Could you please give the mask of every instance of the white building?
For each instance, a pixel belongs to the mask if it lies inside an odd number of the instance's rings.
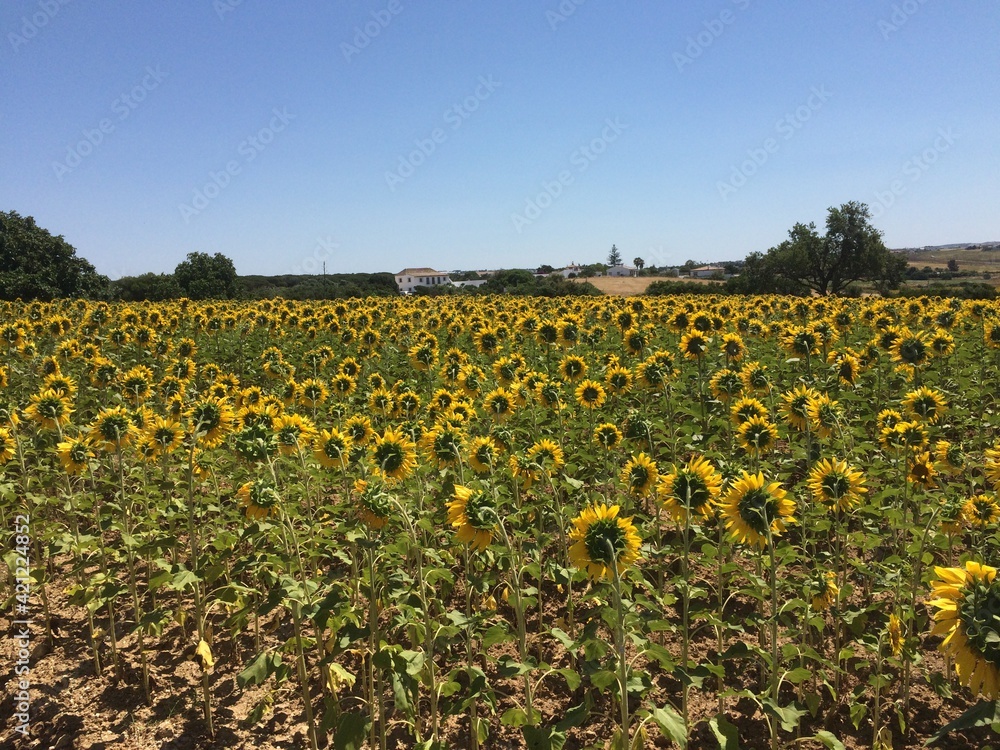
[[[436,286],[446,284],[452,284],[449,274],[436,271],[430,268],[407,268],[395,274],[395,281],[400,292],[406,294],[411,293],[418,286]]]
[[[633,277],[637,275],[637,269],[634,267],[623,265],[617,265],[607,268],[606,275],[610,277]]]
[[[560,274],[565,278],[569,278],[571,276],[575,277],[579,276],[582,271],[582,267],[576,264],[571,264],[554,272]]]

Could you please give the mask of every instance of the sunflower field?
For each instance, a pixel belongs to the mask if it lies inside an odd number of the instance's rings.
[[[516,748],[817,748],[988,747],[1000,725],[1000,581],[995,579],[1000,513],[1000,304],[957,300],[680,296],[652,298],[447,297],[308,302],[113,304],[72,301],[0,304],[0,512],[5,530],[4,623],[31,621],[31,734],[14,732],[14,680],[6,684],[0,742],[9,747],[99,747]],[[7,638],[3,656],[14,665],[18,645]]]

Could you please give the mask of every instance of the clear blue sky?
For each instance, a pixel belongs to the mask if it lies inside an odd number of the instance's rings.
[[[796,221],[823,223],[827,208],[854,199],[870,204],[889,247],[1000,240],[1000,5],[993,0],[764,3],[760,0],[669,3],[590,0],[484,2],[191,0],[180,2],[93,3],[82,0],[6,0],[0,10],[0,208],[32,216],[111,277],[172,269],[191,251],[223,252],[243,274],[312,271],[325,259],[327,272],[394,271],[411,264],[445,270],[597,262],[616,244],[625,257],[656,265],[739,258],[779,243]]]

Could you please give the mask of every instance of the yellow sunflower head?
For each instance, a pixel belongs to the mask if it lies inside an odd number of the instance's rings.
[[[823,459],[814,466],[808,477],[807,484],[815,500],[831,510],[847,511],[859,504],[863,494],[867,492],[861,472],[854,469],[844,460],[834,459]]]
[[[525,457],[529,465],[539,474],[552,476],[560,470],[565,463],[564,452],[558,444],[548,439],[541,439],[533,444],[527,452]]]
[[[902,402],[903,407],[915,418],[925,421],[931,424],[936,424],[947,409],[947,402],[944,397],[938,390],[922,386],[906,394]]]
[[[270,480],[259,479],[244,484],[238,489],[237,495],[244,506],[247,518],[254,520],[262,520],[278,512],[280,501],[280,495]]]
[[[981,529],[995,525],[1000,518],[1000,505],[994,495],[978,494],[969,499],[963,504],[961,514],[964,521],[971,527]]]
[[[945,637],[938,648],[955,659],[956,672],[962,685],[969,687],[974,696],[982,696],[988,700],[1000,698],[1000,582],[996,582],[997,569],[968,560],[963,568],[935,568],[936,579],[931,581],[931,597],[927,605],[934,610],[932,634]]]
[[[675,466],[672,471],[661,479],[657,491],[659,500],[678,524],[685,524],[696,517],[706,517],[712,514],[714,505],[721,493],[722,481],[721,477],[712,464],[702,456],[696,455],[690,458],[687,464],[679,468]]]
[[[352,440],[350,435],[343,433],[335,427],[320,432],[314,440],[313,447],[313,454],[316,460],[325,468],[342,468],[346,466],[352,445]]]
[[[629,493],[639,497],[643,497],[650,494],[655,488],[659,474],[656,462],[644,453],[640,453],[628,461],[622,470],[620,478],[625,485]]]
[[[474,550],[481,551],[486,549],[492,540],[492,531],[498,520],[498,515],[491,496],[482,490],[456,485],[451,500],[448,504],[448,521],[456,529],[458,541],[471,546]]]
[[[615,424],[609,423],[604,423],[594,428],[594,441],[605,450],[610,451],[620,444],[622,440],[622,433]]]
[[[736,542],[749,544],[762,549],[776,536],[783,532],[788,524],[794,522],[795,504],[777,482],[767,483],[762,473],[752,474],[744,471],[742,475],[731,487],[723,501],[723,509],[726,520],[726,526],[731,536]]]
[[[738,444],[750,455],[760,455],[774,450],[778,439],[777,427],[766,418],[755,416],[749,419],[739,426],[736,436]]]
[[[606,394],[604,389],[600,383],[592,380],[585,380],[580,383],[575,392],[577,403],[582,407],[586,409],[593,410],[601,407],[604,403],[606,399]]]
[[[584,509],[573,521],[573,528],[569,535],[570,546],[570,561],[579,569],[585,570],[592,580],[614,579],[616,569],[619,575],[628,567],[636,563],[640,556],[641,540],[631,518],[619,517],[619,506],[602,504]]]
[[[807,586],[807,593],[811,598],[812,609],[818,612],[823,612],[829,609],[836,603],[839,596],[840,590],[836,582],[836,572],[816,570],[809,579]]]
[[[377,470],[387,481],[401,481],[407,478],[416,467],[416,448],[414,442],[402,432],[390,428],[385,430],[384,434],[376,438],[371,450],[371,456]]]

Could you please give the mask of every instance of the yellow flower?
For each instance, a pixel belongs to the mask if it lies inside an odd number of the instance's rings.
[[[811,398],[807,407],[807,411],[813,431],[821,437],[828,437],[838,428],[843,417],[838,402],[829,398],[824,392]]]
[[[446,422],[440,422],[423,436],[422,440],[424,448],[431,459],[441,469],[457,465],[463,453],[465,438],[462,430]]]
[[[269,480],[259,479],[243,484],[237,491],[237,495],[244,506],[246,515],[250,520],[258,520],[265,519],[271,515],[277,513],[280,497],[276,489]]]
[[[497,515],[490,496],[484,492],[471,489],[460,485],[455,485],[452,501],[448,503],[448,521],[457,531],[457,537],[459,541],[470,545],[474,550],[481,551],[486,549],[492,540],[492,531],[497,521]]]
[[[525,459],[535,472],[551,476],[560,470],[565,463],[563,450],[554,441],[547,439],[541,439],[533,444],[526,453]]]
[[[802,431],[806,431],[809,421],[808,408],[813,399],[820,394],[813,389],[800,384],[793,390],[783,394],[781,412],[789,426]]]
[[[601,504],[583,510],[573,521],[573,527],[569,535],[570,546],[570,561],[579,569],[585,570],[592,580],[613,579],[617,568],[619,576],[625,569],[638,561],[641,540],[630,518],[619,517],[619,506]]]
[[[702,332],[696,329],[692,329],[683,336],[680,343],[680,350],[685,358],[696,361],[701,359],[707,353],[709,346],[709,337]]]
[[[232,408],[227,402],[214,397],[206,397],[194,403],[186,413],[191,426],[191,431],[200,445],[206,448],[212,448],[221,444],[234,423],[234,414]]]
[[[593,410],[602,406],[606,399],[605,389],[598,383],[592,380],[585,380],[580,383],[575,392],[576,399],[579,405],[587,409]]]
[[[65,440],[57,444],[56,450],[60,463],[68,475],[81,475],[94,455],[87,443],[81,439]],[[0,463],[5,462],[3,446],[2,430],[0,430]]]
[[[16,446],[15,441],[11,434],[10,430],[4,427],[0,427],[0,465],[5,464],[13,458],[16,454],[15,450]]]
[[[653,491],[657,482],[659,473],[656,463],[644,453],[641,453],[627,462],[621,473],[620,478],[630,493],[639,497],[644,497]]]
[[[810,582],[810,588],[814,592],[811,599],[811,607],[818,612],[823,612],[829,609],[836,603],[840,590],[836,583],[836,575],[834,571],[817,572]]]
[[[966,462],[965,456],[960,446],[944,440],[939,440],[935,443],[934,450],[934,455],[936,460],[942,469],[950,474],[958,474],[965,468]]]
[[[823,459],[815,465],[808,477],[807,484],[815,500],[831,510],[847,511],[861,502],[863,494],[867,492],[861,472],[854,469],[844,460]]]
[[[754,416],[739,426],[736,437],[738,443],[749,455],[759,455],[773,450],[778,438],[778,432],[776,426],[763,417]]]
[[[30,403],[25,409],[25,416],[33,421],[37,422],[43,429],[60,429],[69,422],[69,418],[73,411],[68,397],[64,396],[52,389],[48,389],[39,393],[33,394],[30,399]]]
[[[622,442],[622,434],[616,425],[609,423],[604,423],[594,428],[594,441],[606,450],[610,451]]]
[[[908,393],[902,401],[902,405],[913,416],[924,420],[932,424],[936,424],[947,409],[947,403],[943,395],[937,390],[922,386]]]
[[[354,482],[353,489],[358,498],[358,514],[363,523],[372,529],[378,531],[385,527],[389,519],[392,509],[392,500],[379,483],[359,479]]]
[[[763,548],[767,546],[769,539],[785,531],[787,524],[794,522],[795,501],[789,498],[778,482],[767,484],[762,473],[752,474],[744,471],[741,477],[732,485],[723,502],[727,530],[735,541]]]
[[[769,416],[767,409],[761,401],[756,398],[750,397],[743,397],[736,401],[730,409],[730,416],[735,425],[739,426],[753,418],[757,418],[767,421]]]
[[[888,641],[892,655],[898,659],[902,654],[904,643],[904,635],[901,622],[895,613],[891,613],[889,618],[887,630]]]
[[[712,513],[713,507],[721,492],[722,482],[721,477],[711,463],[701,455],[693,455],[687,464],[679,468],[675,466],[672,471],[661,479],[657,489],[658,499],[678,524],[685,524],[694,517],[707,517]]]
[[[996,490],[1000,490],[1000,443],[997,443],[994,447],[985,451],[985,463],[984,472],[986,476],[991,482]]]
[[[352,445],[352,440],[350,436],[342,433],[336,428],[320,431],[313,443],[313,454],[317,461],[325,468],[341,468],[346,465]]]
[[[91,442],[101,446],[105,451],[112,452],[129,444],[136,435],[138,431],[127,411],[121,407],[113,407],[99,411],[89,429],[89,437]]]
[[[908,477],[909,481],[921,485],[926,488],[932,488],[936,486],[934,478],[937,473],[933,461],[927,451],[920,453],[915,453],[911,462]]]
[[[376,438],[374,444],[371,449],[372,459],[377,469],[386,480],[403,481],[416,468],[416,445],[402,432],[390,428],[385,430],[384,434]]]
[[[994,525],[1000,518],[1000,506],[995,496],[983,494],[979,494],[967,500],[962,507],[961,514],[966,523],[975,528],[983,528]]]
[[[969,687],[975,697],[981,695],[988,700],[996,700],[1000,694],[1000,621],[996,618],[1000,608],[1000,585],[996,580],[997,569],[968,560],[964,569],[935,567],[936,579],[931,581],[932,593],[927,605],[934,609],[932,634],[945,637],[938,649],[953,657],[960,683]]]

